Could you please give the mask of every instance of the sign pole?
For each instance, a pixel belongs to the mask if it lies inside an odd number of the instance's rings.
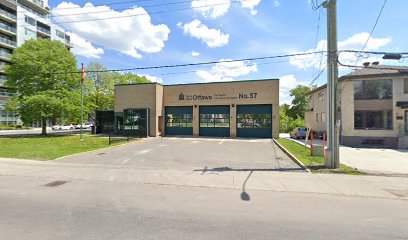
[[[83,85],[85,74],[84,67],[83,63],[81,63],[82,67],[82,71],[81,86],[81,111],[80,122],[81,120],[80,127],[80,141],[83,141]]]

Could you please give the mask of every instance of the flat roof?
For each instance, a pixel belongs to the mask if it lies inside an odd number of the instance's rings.
[[[118,84],[114,86],[129,86],[134,85],[153,84],[157,84],[163,86],[179,86],[190,85],[194,85],[213,84],[220,84],[237,83],[248,82],[273,81],[277,81],[280,79],[278,78],[274,79],[262,79],[244,80],[231,81],[213,82],[194,83],[190,83],[172,84],[165,84],[165,85],[155,82],[145,83],[141,83],[123,84]]]

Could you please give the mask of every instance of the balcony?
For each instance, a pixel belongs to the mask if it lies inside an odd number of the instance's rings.
[[[14,49],[15,48],[17,44],[16,41],[11,40],[4,37],[1,37],[0,35],[0,46],[1,46]]]
[[[10,12],[6,11],[2,9],[0,9],[0,17],[1,19],[11,23],[16,23],[17,19],[17,16],[14,14]]]
[[[1,51],[0,52],[0,60],[6,61],[10,61],[10,58],[12,54],[7,52]],[[0,78],[1,80],[1,75]]]
[[[49,7],[45,6],[43,1],[41,0],[19,0],[20,3],[42,14],[47,15],[51,13]]]
[[[37,26],[37,32],[40,33],[45,34],[43,35],[49,36],[51,35],[51,31],[50,30],[43,27]]]
[[[16,34],[16,30],[17,32],[16,28],[0,22],[0,31],[5,34],[8,35],[15,36]]]

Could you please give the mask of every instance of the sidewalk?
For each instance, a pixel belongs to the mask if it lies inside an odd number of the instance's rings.
[[[369,148],[355,148],[344,146],[339,146],[340,154],[340,163],[356,168],[360,171],[368,174],[379,175],[395,175],[408,176],[408,150],[404,149],[391,149]],[[293,139],[287,138],[304,146],[305,140],[303,139]],[[315,140],[315,144],[321,144],[322,140]],[[307,146],[310,149],[310,141],[309,139]]]
[[[43,178],[52,181],[58,180],[73,181],[101,181],[130,183],[151,184],[217,188],[236,189],[244,191],[257,190],[286,192],[309,193],[350,196],[383,198],[408,200],[408,178],[398,177],[368,176],[359,176],[324,174],[314,174],[278,171],[256,171],[252,172],[244,171],[205,171],[171,170],[157,170],[105,165],[87,165],[52,162],[44,162],[28,160],[0,159],[0,176],[29,177]]]

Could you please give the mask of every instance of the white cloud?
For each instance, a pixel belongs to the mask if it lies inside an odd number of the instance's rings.
[[[160,83],[161,84],[163,83],[163,79],[159,77],[151,75],[146,74],[142,74],[139,76],[143,76],[145,77],[152,82]]]
[[[280,100],[280,104],[285,104],[283,103],[290,104],[293,99],[293,97],[291,97],[289,91],[294,88],[298,85],[302,84],[303,85],[307,85],[307,83],[305,82],[299,82],[294,75],[286,75],[281,77],[279,82],[280,86],[279,94]]]
[[[257,10],[255,10],[255,7],[258,6],[261,1],[262,0],[241,0],[241,4],[243,8],[251,9],[250,10],[250,11],[252,15],[256,15],[257,14]],[[276,0],[275,2],[275,7],[276,5]]]
[[[277,7],[281,6],[280,5],[280,1],[279,0],[275,0],[274,2],[274,6]]]
[[[229,34],[225,34],[220,31],[221,30],[215,29],[211,29],[206,26],[207,25],[202,24],[200,20],[195,19],[192,22],[184,24],[182,27],[184,34],[189,35],[195,38],[199,39],[203,42],[207,44],[207,46],[211,48],[220,47],[225,45],[228,44],[229,40]],[[182,25],[183,24],[179,23],[178,26]]]
[[[195,51],[193,51],[192,50],[191,55],[195,57],[200,55],[200,53]]]
[[[235,62],[230,62],[218,63],[214,66],[208,71],[204,70],[200,70],[196,72],[197,76],[204,80],[206,82],[212,82],[233,81],[237,77],[243,76],[258,71],[257,65],[256,63],[250,64],[244,61],[239,61]],[[219,61],[227,61],[231,59],[222,59]]]
[[[170,30],[165,24],[153,25],[150,16],[142,7],[136,7],[121,11],[116,11],[107,6],[95,6],[91,3],[87,3],[82,7],[70,2],[62,2],[52,11],[56,21],[61,23],[59,24],[68,29],[69,29],[80,37],[88,40],[93,43],[97,44],[109,49],[115,50],[135,58],[142,58],[141,52],[148,53],[155,53],[159,52],[163,49],[165,41],[167,41]],[[92,21],[85,21],[87,20],[102,19],[104,20]],[[137,17],[129,17],[127,16],[137,15]],[[99,13],[94,12],[103,12],[103,14]]]
[[[320,68],[326,65],[326,56],[322,56],[322,58],[317,54],[315,55],[308,55],[302,56],[290,57],[290,63],[294,66],[301,69],[316,68]],[[338,50],[361,50],[363,47],[369,36],[369,33],[365,32],[361,32],[363,33],[358,33],[343,41],[338,41]],[[388,45],[392,40],[391,38],[375,38],[371,37],[365,49],[367,51],[375,51],[379,49],[384,46]],[[353,53],[343,53],[345,52],[339,54],[339,61],[344,64],[355,65],[358,56]],[[311,49],[303,52],[303,53],[318,51],[326,51],[327,40],[321,40],[315,49]],[[382,62],[381,58],[373,57],[375,58],[360,57],[356,64],[361,66],[362,62],[371,61],[378,61]],[[343,67],[340,67],[340,71],[344,69]]]
[[[71,38],[71,42],[73,45],[72,52],[73,54],[83,56],[89,58],[94,58],[98,59],[104,54],[104,50],[101,48],[97,48],[93,46],[90,42],[80,37],[74,33],[67,33],[69,34]]]
[[[229,9],[231,4],[230,5],[230,0],[193,0],[191,3],[191,7],[197,12],[201,14],[206,18],[213,18],[213,19],[221,16],[225,14]]]

